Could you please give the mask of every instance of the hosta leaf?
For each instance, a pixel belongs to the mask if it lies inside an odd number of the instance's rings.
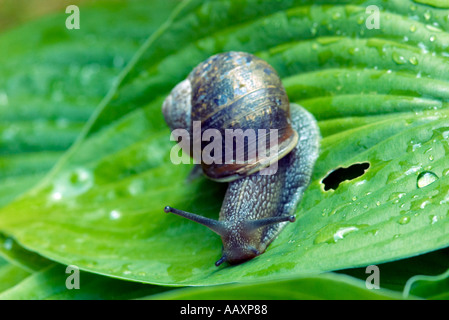
[[[85,8],[81,6],[83,27],[78,30],[69,30],[65,28],[65,10],[61,10],[59,14],[36,21],[5,33],[0,36],[0,124],[0,206],[4,205],[37,183],[74,141],[96,106],[104,96],[118,74],[147,36],[159,27],[174,6],[175,1],[157,2],[149,9],[143,1],[119,2],[107,2],[96,1],[95,5]],[[120,12],[121,24],[115,23],[116,13]]]
[[[26,271],[19,267],[9,263],[1,257],[0,260],[0,294],[10,288],[14,286],[21,281],[30,275],[30,273]]]
[[[290,300],[296,300],[303,299],[307,300],[320,299],[333,299],[337,297],[342,300],[346,299],[355,300],[380,300],[401,299],[402,297],[399,293],[383,289],[366,290],[365,281],[357,280],[347,276],[329,273],[321,275],[277,281],[265,282],[253,284],[235,284],[216,286],[198,287],[172,290],[146,297],[144,299],[185,300]],[[408,298],[415,298],[411,296]]]
[[[84,300],[125,299],[131,299],[162,292],[167,289],[159,287],[119,280],[83,272],[75,273],[72,269],[68,269],[64,266],[54,264],[25,278],[14,286],[0,293],[0,300]],[[0,277],[2,274],[2,268],[0,268]],[[74,278],[75,276],[79,278],[75,282]]]
[[[411,279],[418,275],[437,276],[445,272],[449,263],[448,247],[444,249],[435,251],[425,254],[406,259],[404,259],[377,265],[379,269],[379,287],[401,292],[405,289],[407,283],[412,283]],[[338,271],[339,272],[365,281],[370,274],[365,266],[360,268],[354,268]],[[417,292],[413,292],[413,295],[423,298],[427,298],[429,297],[424,289],[424,294],[420,294]]]
[[[129,280],[168,285],[205,285],[243,281],[269,280],[386,262],[435,250],[448,246],[448,148],[449,124],[447,106],[449,88],[446,49],[449,43],[448,10],[432,8],[406,0],[384,1],[282,1],[224,1],[186,1],[179,6],[163,26],[146,41],[99,106],[77,142],[38,186],[0,211],[0,231],[13,237],[24,247],[63,264],[75,264],[84,270]],[[288,226],[263,255],[238,266],[216,268],[212,263],[220,257],[220,238],[201,226],[163,213],[163,206],[170,205],[216,218],[226,186],[201,178],[192,182],[186,182],[190,166],[175,166],[170,161],[169,131],[162,118],[160,106],[168,91],[202,59],[222,50],[243,50],[253,52],[267,60],[280,72],[292,101],[303,103],[317,118],[324,137],[311,184],[296,212],[297,222]],[[369,168],[357,178],[347,179],[343,175],[337,188],[325,190],[322,180],[337,168],[348,168],[355,164],[367,164]],[[381,8],[382,29],[369,31],[364,24],[366,4],[375,4]]]
[[[415,2],[423,4],[431,5],[432,6],[442,8],[449,8],[449,4],[446,1],[442,0],[415,0]]]
[[[31,273],[35,271],[39,271],[49,266],[52,262],[38,254],[29,251],[20,246],[13,238],[4,236],[3,234],[0,234],[0,254],[7,260],[12,262],[17,265],[21,268]]]
[[[449,283],[449,270],[441,274],[435,276],[423,275],[417,275],[411,278],[407,283],[404,289],[403,295],[406,299],[411,295],[417,294],[422,297],[429,299],[447,300],[449,297],[448,291]]]

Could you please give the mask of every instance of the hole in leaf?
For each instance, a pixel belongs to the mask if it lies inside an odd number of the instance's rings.
[[[324,190],[327,191],[330,189],[337,189],[340,183],[347,180],[352,180],[363,175],[370,166],[371,165],[367,162],[361,163],[354,164],[346,168],[339,168],[333,171],[326,176],[322,181],[324,185]]]

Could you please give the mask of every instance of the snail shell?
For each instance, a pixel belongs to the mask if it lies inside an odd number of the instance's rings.
[[[298,135],[291,125],[290,118],[290,110],[288,98],[277,72],[265,61],[251,54],[243,52],[226,52],[211,57],[198,65],[189,75],[187,79],[177,86],[163,104],[163,113],[167,122],[172,129],[181,128],[192,130],[192,122],[201,121],[201,137],[207,129],[217,129],[224,138],[227,130],[241,129],[243,132],[250,128],[255,134],[255,141],[244,140],[245,162],[235,162],[222,161],[202,164],[203,171],[210,179],[218,181],[232,181],[259,171],[282,158],[294,148],[298,141]],[[254,158],[249,151],[259,139],[270,146],[270,150],[275,150],[264,156]],[[225,159],[229,148],[223,138],[221,159]],[[276,138],[271,137],[270,129],[277,129]],[[235,147],[232,151],[232,159],[236,159],[237,151]],[[202,149],[208,143],[201,140]]]

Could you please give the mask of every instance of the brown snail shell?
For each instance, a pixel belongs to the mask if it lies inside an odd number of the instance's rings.
[[[254,141],[245,140],[245,162],[235,161],[231,163],[224,160],[220,163],[202,164],[203,171],[210,179],[218,181],[231,181],[257,172],[282,158],[294,148],[298,141],[298,135],[291,125],[290,118],[290,110],[288,96],[276,71],[265,61],[251,54],[243,52],[228,52],[215,55],[196,66],[186,80],[176,87],[164,104],[163,112],[167,122],[174,129],[178,126],[191,130],[193,121],[201,121],[201,137],[206,129],[217,129],[224,138],[227,129],[254,130],[256,142],[260,139],[276,151],[253,159],[248,153],[250,146],[254,145]],[[270,129],[277,129],[277,140],[270,136]],[[223,138],[222,146],[223,154],[227,149]],[[236,150],[233,149],[233,159],[236,159]],[[225,159],[225,155],[221,154],[221,159]],[[200,142],[204,149],[205,142]],[[187,110],[191,110],[189,115]],[[176,118],[177,122],[172,121]]]

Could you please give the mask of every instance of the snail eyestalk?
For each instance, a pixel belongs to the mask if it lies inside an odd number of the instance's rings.
[[[167,206],[164,208],[164,212],[168,213],[172,213],[180,216],[203,225],[207,227],[219,235],[224,235],[226,232],[225,228],[221,222],[216,220],[192,213],[170,207],[171,206]]]
[[[217,267],[222,264],[222,263],[226,261],[226,257],[223,255],[219,260],[215,262],[215,266],[217,266]]]

